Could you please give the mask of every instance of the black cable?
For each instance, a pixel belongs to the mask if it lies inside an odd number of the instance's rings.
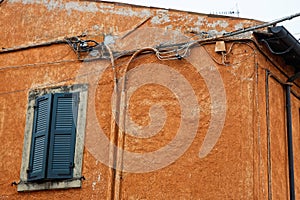
[[[272,53],[276,55],[282,55],[287,53],[291,51],[296,45],[296,43],[295,43],[289,47],[285,50],[281,52],[277,52],[273,50],[267,41],[268,40],[262,39],[261,41],[266,44],[266,45],[270,51]]]
[[[49,83],[42,85],[38,86],[41,87],[45,87],[49,86],[54,85],[65,82],[79,78],[88,76],[94,74],[98,74],[96,73],[102,71],[102,69],[98,70],[95,70],[88,72],[84,74],[79,75],[79,76],[67,78],[68,79],[63,79],[56,82]],[[7,92],[3,92],[1,93],[0,91],[0,96],[3,95],[13,94],[15,93],[24,92],[28,90],[29,89],[31,88],[23,88],[25,89],[21,89]],[[119,63],[119,65],[115,65],[116,68],[123,65],[123,64],[127,62],[126,61]],[[85,60],[84,61],[88,62],[91,60]],[[97,59],[92,59],[95,60]],[[82,59],[81,61],[83,61]]]
[[[45,42],[41,43],[31,44],[32,45],[21,46],[9,48],[3,48],[0,50],[0,54],[5,53],[14,52],[28,49],[40,47],[49,46],[55,44],[65,44],[68,42],[65,40],[55,40],[53,41]]]
[[[289,77],[283,70],[283,69],[280,68],[273,59],[268,56],[260,47],[255,40],[251,39],[244,39],[242,40],[247,40],[252,42],[262,55],[266,57],[268,61],[269,60],[272,63],[275,68],[281,72],[279,73],[282,73],[286,78],[290,78]],[[300,88],[300,84],[299,86],[297,83],[294,83],[296,86]]]
[[[29,64],[19,65],[11,66],[7,66],[0,68],[0,72],[7,69],[15,69],[27,67],[32,67],[39,66],[39,67],[43,65],[52,65],[64,63],[73,62],[77,62],[78,60],[79,59],[74,60],[76,59],[72,60],[63,60],[52,62],[44,62]]]

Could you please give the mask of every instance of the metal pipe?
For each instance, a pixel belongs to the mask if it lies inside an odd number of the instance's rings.
[[[297,73],[293,76],[288,79],[287,83],[283,83],[280,79],[273,75],[267,69],[266,72],[266,78],[268,76],[272,78],[277,82],[286,87],[286,112],[287,130],[288,150],[288,154],[289,174],[290,196],[290,200],[295,200],[295,194],[294,173],[294,163],[293,148],[292,127],[292,121],[291,100],[291,92],[294,96],[295,95],[291,88],[293,81],[300,77],[300,72]],[[273,197],[269,195],[269,199]],[[270,162],[270,166],[267,167],[271,167],[271,163]],[[267,85],[268,81],[266,81]],[[297,96],[294,97],[298,98]]]
[[[293,76],[289,78],[286,84],[286,111],[287,129],[288,149],[288,156],[289,170],[289,174],[290,194],[290,200],[295,200],[295,194],[294,175],[294,164],[293,147],[292,128],[292,120],[291,101],[291,88],[292,84],[296,79],[300,77],[300,71]]]
[[[293,148],[292,129],[292,121],[291,102],[291,96],[290,98],[291,90],[291,84],[288,83],[286,86],[286,108],[287,126],[287,130],[288,148],[288,155],[289,171],[289,175],[290,193],[290,200],[295,200],[295,195],[294,176],[294,163]]]
[[[284,17],[280,19],[271,21],[272,22],[263,23],[258,25],[243,29],[227,33],[226,33],[222,36],[232,36],[240,34],[247,32],[252,31],[263,28],[275,25],[278,23],[288,20],[291,20],[292,19],[300,16],[300,13],[296,13],[296,14],[290,16]]]

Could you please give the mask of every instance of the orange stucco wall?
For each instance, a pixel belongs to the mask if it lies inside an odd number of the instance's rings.
[[[289,195],[285,111],[285,88],[273,78],[269,76],[269,98],[266,93],[266,69],[283,82],[287,79],[257,48],[251,40],[239,41],[232,39],[226,42],[227,53],[226,64],[222,63],[222,55],[215,52],[215,42],[191,48],[188,58],[177,60],[160,60],[153,54],[141,54],[128,64],[130,55],[115,60],[116,74],[121,85],[125,69],[128,65],[127,93],[132,93],[127,105],[128,117],[140,127],[144,127],[166,116],[165,120],[152,137],[140,138],[135,136],[132,130],[123,135],[117,128],[113,134],[119,134],[118,141],[114,141],[122,149],[142,155],[159,150],[171,143],[178,135],[184,115],[182,107],[186,106],[189,111],[199,112],[199,117],[197,121],[187,117],[185,134],[188,138],[196,124],[195,136],[184,152],[170,163],[163,166],[169,155],[160,156],[152,162],[163,168],[137,173],[130,171],[130,162],[124,157],[127,169],[123,172],[116,172],[116,178],[111,174],[115,173],[97,155],[102,148],[97,145],[100,140],[96,124],[108,138],[112,137],[113,71],[109,60],[98,60],[87,62],[77,60],[77,56],[68,44],[57,44],[11,52],[0,52],[0,164],[0,199],[67,199],[106,199],[110,198],[129,199],[268,199],[268,195],[272,195],[273,199],[288,199]],[[203,15],[201,14],[109,3],[73,1],[47,2],[14,0],[1,3],[3,13],[0,17],[1,35],[0,46],[4,49],[81,35],[83,33],[99,42],[106,41],[113,51],[135,50],[143,47],[154,46],[170,41],[174,43],[185,41],[195,33],[206,32],[210,34],[222,33],[257,24],[255,20]],[[86,178],[82,182],[82,187],[77,189],[18,192],[15,186],[9,185],[14,181],[19,182],[28,94],[32,89],[74,84],[75,83],[89,83],[89,93],[86,132],[82,174]],[[300,196],[299,181],[299,160],[296,155],[299,150],[299,99],[292,95],[292,101],[296,189],[296,195]],[[213,147],[208,153],[201,157],[199,153],[215,119],[221,120],[211,132],[217,139],[215,145],[203,145]],[[269,56],[282,70],[291,75],[293,70],[284,67],[282,60]],[[195,98],[197,105],[193,110],[183,103]],[[173,148],[181,149],[187,138],[180,138]],[[222,97],[224,91],[225,105],[213,98]],[[269,117],[267,117],[266,101],[269,99]],[[292,88],[299,95],[300,89],[295,84]],[[219,117],[225,108],[224,123]],[[270,156],[268,157],[268,133],[270,140]],[[140,84],[145,80],[153,80],[148,84]],[[152,105],[160,105],[158,109],[153,109]],[[272,165],[269,169],[268,159]],[[191,90],[194,96],[189,97]],[[176,88],[181,88],[178,94]],[[220,135],[216,134],[220,128]],[[221,80],[222,86],[217,81]]]

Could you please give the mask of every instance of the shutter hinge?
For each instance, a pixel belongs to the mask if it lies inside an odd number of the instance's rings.
[[[74,168],[75,166],[76,165],[72,162],[70,162],[70,164],[69,168]]]
[[[27,173],[30,173],[32,170],[31,166],[30,168],[29,166],[26,170]]]

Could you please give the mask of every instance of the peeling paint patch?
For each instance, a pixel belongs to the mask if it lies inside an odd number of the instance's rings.
[[[213,23],[209,23],[205,17],[198,17],[197,23],[196,21],[194,24],[195,26],[199,26],[208,25],[206,26],[214,28],[218,26],[224,28],[228,27],[229,25],[229,23],[227,21],[223,20],[218,20]]]
[[[107,5],[99,5],[100,8],[105,9],[113,9],[114,7],[115,6]]]
[[[98,25],[95,25],[92,27],[94,31],[95,29],[96,31],[100,29],[100,27]]]
[[[43,0],[10,0],[7,2],[12,3],[32,4],[36,4],[43,5],[50,11],[51,10],[57,9],[62,10],[66,10],[69,15],[74,11],[85,12],[93,12],[91,13],[100,12],[106,14],[116,14],[124,16],[133,16],[140,17],[142,18],[151,16],[151,14],[150,10],[144,9],[140,11],[134,11],[130,8],[123,8],[117,9],[113,6],[107,6],[100,3],[88,2],[67,2],[65,3],[60,0],[61,1],[49,0],[51,1]]]
[[[96,188],[97,182],[98,184],[101,180],[101,174],[102,173],[98,174],[97,179],[97,181],[92,182],[92,190],[95,190]]]
[[[131,17],[136,15],[137,14],[133,11],[131,10],[133,9],[127,8],[123,8],[118,10],[114,13],[116,14],[126,16],[130,16]]]
[[[208,34],[212,36],[216,36],[220,33],[218,31],[214,30],[210,30],[209,29]]]
[[[221,20],[217,20],[216,22],[212,23],[208,23],[207,26],[210,27],[215,28],[217,26],[221,26],[219,27],[225,28],[229,26],[227,25],[229,25],[227,21]]]
[[[235,30],[243,29],[244,27],[243,23],[239,23],[235,25]]]
[[[144,8],[141,12],[140,16],[145,17],[150,17],[151,15],[151,14],[150,10],[145,9]]]
[[[96,182],[93,182],[92,185],[92,190],[94,191],[96,187]]]
[[[207,23],[207,22],[206,18],[202,17],[198,17],[198,19],[196,23],[194,24],[197,26],[201,26],[205,23]]]
[[[53,9],[58,8],[62,9],[64,7],[61,6],[61,2],[59,1],[50,0],[46,6],[48,10],[55,10]]]
[[[168,11],[166,10],[158,10],[156,16],[153,17],[151,21],[151,23],[156,24],[162,24],[168,22],[170,22],[169,15],[168,16]]]
[[[106,45],[115,44],[115,42],[118,37],[117,36],[107,35],[104,37],[104,44]]]
[[[68,12],[68,14],[71,14],[72,11],[89,12],[98,12],[99,10],[97,6],[96,7],[95,3],[91,3],[87,4],[88,3],[81,4],[77,2],[69,2],[65,4],[65,8]]]
[[[187,30],[191,33],[200,33],[201,31],[199,27],[191,27]]]

